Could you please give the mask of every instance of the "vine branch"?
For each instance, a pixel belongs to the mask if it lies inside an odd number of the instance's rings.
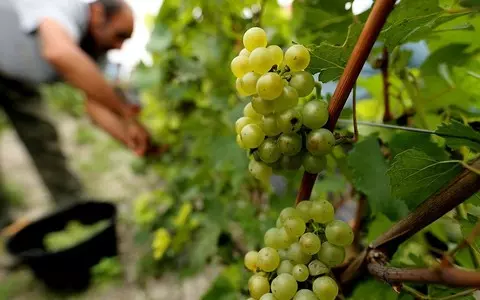
[[[345,68],[344,72],[340,78],[329,105],[329,120],[327,124],[327,128],[332,131],[334,130],[338,119],[349,95],[370,53],[372,48],[380,33],[385,23],[388,16],[393,9],[395,4],[395,0],[379,0],[375,1],[371,12],[359,37]],[[311,194],[317,175],[305,172],[301,184],[296,201],[297,203],[310,198]]]
[[[480,190],[480,176],[468,169],[466,169],[455,178],[447,185],[421,204],[412,212],[379,237],[366,249],[360,253],[350,265],[342,273],[340,279],[342,283],[347,283],[356,279],[367,264],[366,258],[370,255],[373,250],[383,253],[387,257],[391,257],[400,244],[450,211],[469,198]],[[480,168],[480,159],[476,159],[470,166],[476,169]]]
[[[454,267],[445,267],[434,269],[424,268],[404,269],[385,266],[378,262],[374,262],[369,264],[368,265],[368,270],[370,274],[390,284],[410,282],[428,284],[439,284],[454,287],[461,287],[480,288],[480,272],[474,272],[461,269]]]

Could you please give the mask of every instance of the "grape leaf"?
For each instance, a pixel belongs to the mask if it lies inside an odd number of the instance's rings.
[[[237,291],[240,287],[242,279],[242,274],[243,264],[234,264],[225,268],[218,276],[215,280],[212,285],[206,293],[202,296],[202,300],[213,300],[220,299],[229,300],[233,300],[237,299]]]
[[[323,42],[318,45],[312,45],[308,47],[310,49],[311,59],[308,69],[310,72],[315,73],[319,72],[319,81],[324,82],[333,81],[338,79],[342,73],[347,62],[360,34],[362,28],[361,24],[353,23],[355,24],[350,25],[345,42],[340,46],[333,45],[326,42]]]
[[[201,229],[197,233],[194,241],[194,245],[192,245],[189,259],[190,259],[192,266],[193,270],[198,270],[206,264],[208,258],[209,258],[217,252],[217,247],[218,241],[221,231],[220,224],[214,223],[208,223]]]
[[[394,159],[387,173],[390,178],[390,182],[393,196],[397,197],[405,201],[405,202],[410,209],[413,209],[446,184],[463,169],[457,162],[439,161],[434,159],[426,154],[426,153],[416,149],[409,149],[397,155]]]
[[[394,223],[387,217],[384,214],[380,213],[375,216],[375,218],[368,226],[367,242],[369,243],[373,242],[376,238],[388,230]]]
[[[364,140],[356,144],[353,149],[349,154],[348,159],[348,164],[352,172],[353,182],[356,189],[366,195],[372,214],[382,213],[392,220],[397,220],[408,212],[404,203],[392,196],[390,190],[390,183],[386,175],[387,169],[387,164],[384,159],[377,139],[373,136],[369,136]]]
[[[295,30],[295,35],[299,42],[305,44],[319,44],[322,42],[328,42],[334,44],[340,44],[344,42],[345,36],[349,26],[352,22],[352,10],[345,10],[345,4],[349,1],[341,0],[342,1],[327,2],[315,0],[307,0],[303,1],[295,1],[293,4],[293,9],[292,26]],[[361,21],[365,20],[364,16],[369,14],[367,11],[356,17]]]
[[[446,142],[448,146],[454,149],[458,149],[462,146],[468,146],[472,151],[480,152],[480,132],[476,131],[471,127],[460,122],[452,119],[450,123],[444,123],[440,126],[439,126],[435,132],[436,134],[445,138]]]
[[[423,134],[411,132],[403,132],[397,134],[393,136],[389,143],[389,145],[391,152],[391,156],[394,157],[400,153],[411,148],[415,148],[424,152],[431,157],[437,160],[448,160],[448,153],[432,140],[431,136]]]
[[[428,295],[432,298],[430,299],[449,297],[447,296],[452,296],[466,290],[465,288],[454,288],[437,285],[432,284],[428,286]],[[476,298],[471,294],[467,296],[458,297],[457,299],[469,300],[473,300]]]
[[[426,0],[422,1],[412,0],[402,0],[394,9],[387,20],[387,23],[381,33],[379,39],[384,41],[386,47],[392,50],[395,46],[409,42],[422,40],[432,33],[433,29],[444,23],[452,20],[463,15],[459,13],[457,14],[444,15],[444,10],[439,7],[438,0]]]
[[[351,297],[347,298],[350,300],[363,300],[367,299],[372,300],[413,300],[414,298],[407,294],[399,295],[392,289],[390,285],[374,279],[370,279],[356,285]]]

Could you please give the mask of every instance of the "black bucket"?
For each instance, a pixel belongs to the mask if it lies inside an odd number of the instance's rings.
[[[98,202],[82,202],[43,218],[30,224],[11,237],[7,243],[8,251],[31,269],[37,278],[43,282],[49,289],[59,292],[79,292],[87,289],[90,284],[91,278],[90,269],[104,258],[116,256],[118,252],[116,229],[116,208],[112,203]],[[46,251],[43,239],[49,233],[62,230],[71,220],[75,220],[86,225],[91,225],[97,222],[106,220],[110,222],[108,226],[88,239],[67,249],[55,252]]]

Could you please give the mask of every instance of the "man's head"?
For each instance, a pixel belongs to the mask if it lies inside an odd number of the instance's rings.
[[[132,10],[129,5],[122,0],[98,0],[90,4],[91,12],[89,27],[90,36],[95,44],[95,47],[98,52],[105,52],[112,49],[118,49],[122,47],[123,42],[131,37],[134,25],[134,18]]]

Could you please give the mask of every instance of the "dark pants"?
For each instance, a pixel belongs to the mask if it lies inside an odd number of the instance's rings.
[[[42,98],[37,88],[12,80],[0,77],[0,104],[13,127],[29,153],[42,179],[53,199],[60,206],[68,205],[78,200],[80,200],[83,194],[81,183],[68,167],[66,158],[61,149],[58,133],[47,113],[46,103]],[[0,225],[9,219],[9,210],[7,201],[5,201],[5,195],[0,195]],[[8,173],[16,171],[14,170],[3,170],[3,175],[8,177]]]

